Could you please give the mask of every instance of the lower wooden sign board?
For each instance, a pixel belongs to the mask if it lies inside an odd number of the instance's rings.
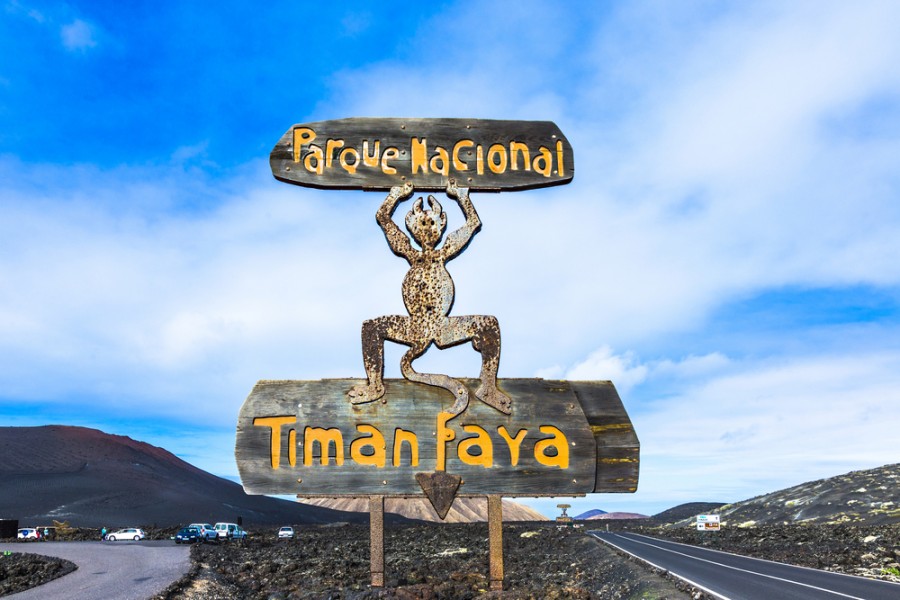
[[[502,495],[507,497],[574,496],[597,492],[635,492],[639,473],[639,441],[613,384],[607,381],[565,381],[534,379],[502,379],[498,384],[512,399],[513,412],[508,416],[474,399],[464,413],[455,416],[446,412],[456,399],[443,389],[399,379],[386,380],[384,401],[354,405],[347,401],[347,391],[364,381],[356,379],[331,379],[314,381],[259,381],[244,403],[238,419],[235,455],[244,489],[250,494],[297,494],[301,496],[421,496],[427,486],[452,486],[445,474],[457,478],[456,496]],[[477,380],[462,380],[466,385],[477,386]]]

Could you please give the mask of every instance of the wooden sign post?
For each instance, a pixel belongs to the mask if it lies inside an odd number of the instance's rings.
[[[282,136],[269,157],[273,173],[279,180],[307,187],[390,191],[375,214],[391,250],[411,265],[400,289],[408,314],[375,317],[362,323],[362,354],[366,378],[307,381],[259,381],[243,404],[238,420],[235,455],[245,491],[256,494],[295,494],[300,497],[369,497],[372,586],[384,585],[383,517],[384,497],[427,497],[443,520],[456,497],[488,496],[491,589],[503,589],[501,497],[576,496],[599,492],[635,492],[639,473],[639,441],[613,384],[608,381],[556,381],[537,379],[497,379],[501,330],[497,318],[487,315],[451,316],[455,288],[446,264],[463,251],[482,226],[469,191],[514,191],[569,183],[575,173],[572,148],[555,123],[548,122],[441,119],[354,118],[294,125]],[[416,372],[412,364],[432,346],[444,348],[470,342],[483,360],[479,379],[454,378],[444,374]],[[415,199],[405,219],[408,235],[392,220],[396,208],[418,191],[441,191],[462,211],[465,224],[445,237],[447,215],[440,201],[432,195]],[[405,379],[384,380],[384,344],[389,341],[409,347],[399,366]]]

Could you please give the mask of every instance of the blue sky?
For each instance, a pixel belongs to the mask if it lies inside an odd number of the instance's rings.
[[[366,192],[310,190],[278,183],[268,169],[268,152],[291,124],[352,116],[459,117],[556,121],[574,147],[577,174],[570,186],[472,197],[485,225],[468,250],[449,266],[456,285],[455,314],[496,314],[504,334],[500,376],[614,380],[643,443],[639,492],[574,499],[571,515],[589,507],[652,513],[687,501],[737,501],[804,481],[900,461],[900,69],[900,5],[893,2],[548,2],[334,3],[216,4],[214,10],[189,3],[0,1],[0,415],[6,425],[77,424],[158,444],[216,475],[234,476],[233,439],[238,408],[257,380],[363,376],[358,337],[362,319],[404,311],[399,288],[407,265],[391,254],[373,217],[382,196]],[[426,354],[420,369],[477,377],[479,357],[467,346]],[[401,347],[387,350],[387,376],[396,377]],[[552,516],[559,499],[527,501]]]

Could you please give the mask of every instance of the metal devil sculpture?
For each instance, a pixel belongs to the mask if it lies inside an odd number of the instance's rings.
[[[384,497],[428,498],[440,519],[444,519],[457,496],[488,497],[491,589],[503,589],[501,497],[576,496],[597,492],[635,492],[639,478],[639,441],[613,384],[608,381],[567,381],[520,378],[497,380],[502,338],[497,318],[486,315],[451,316],[456,289],[446,264],[463,252],[482,225],[469,191],[513,191],[567,184],[574,176],[573,150],[559,128],[551,122],[449,119],[352,118],[294,125],[280,138],[269,158],[276,179],[306,187],[389,191],[375,214],[392,252],[409,263],[402,285],[402,298],[408,314],[375,317],[362,323],[362,350],[366,379],[327,379],[308,381],[259,381],[240,408],[234,455],[247,493],[295,494],[299,497],[369,497],[372,585],[384,585],[383,521]],[[416,371],[412,364],[434,345],[441,350],[469,342],[482,357],[479,380]],[[402,379],[384,380],[384,347],[387,340],[409,347],[400,360]],[[428,192],[442,192],[460,208],[465,223],[447,234],[448,213],[434,195],[413,197]],[[393,219],[399,206],[412,198],[404,233]]]
[[[464,383],[447,375],[419,373],[413,369],[412,362],[424,354],[432,344],[442,349],[468,342],[482,355],[481,382],[474,394],[479,400],[505,414],[510,414],[511,398],[497,388],[497,376],[500,354],[500,328],[496,317],[483,315],[453,316],[449,314],[454,302],[454,284],[445,264],[461,253],[482,225],[466,188],[457,188],[455,180],[451,178],[446,189],[447,195],[458,203],[465,217],[465,224],[451,234],[440,244],[447,225],[447,216],[438,200],[429,194],[427,208],[421,196],[414,202],[405,219],[406,226],[413,240],[420,246],[418,250],[391,218],[398,204],[412,196],[414,191],[411,183],[393,187],[375,216],[393,252],[407,261],[410,267],[402,286],[403,300],[409,314],[405,316],[384,316],[365,321],[362,327],[362,345],[367,384],[354,387],[348,394],[352,403],[358,404],[384,398],[384,341],[388,340],[411,347],[401,359],[400,367],[403,375],[408,380],[442,388],[454,395],[456,402],[446,411],[456,416],[468,407],[469,391]]]

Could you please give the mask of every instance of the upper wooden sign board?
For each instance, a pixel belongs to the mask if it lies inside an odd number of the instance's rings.
[[[452,177],[458,187],[490,191],[519,190],[565,184],[574,176],[574,157],[571,145],[556,125],[548,121],[399,118],[348,118],[293,125],[280,139],[269,156],[273,175],[282,181],[308,187],[381,190],[411,182],[417,190],[444,190]]]

